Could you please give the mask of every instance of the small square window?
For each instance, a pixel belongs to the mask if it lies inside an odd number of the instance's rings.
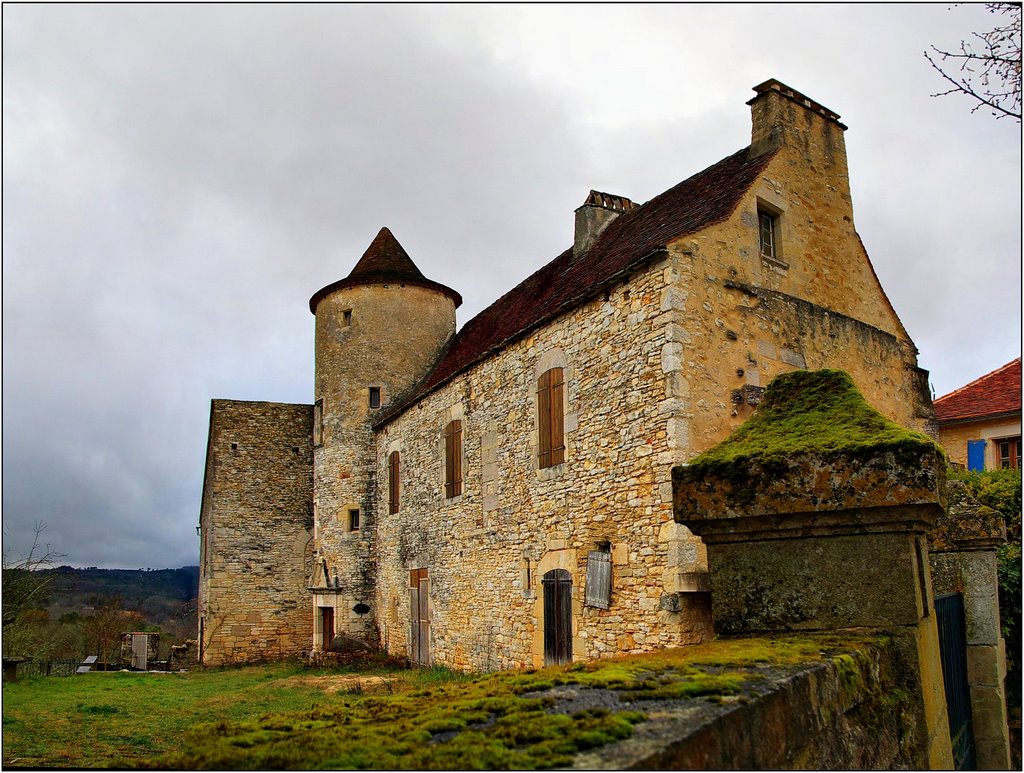
[[[348,512],[348,530],[352,532],[358,532],[360,528],[360,511],[357,509],[350,509]]]
[[[369,387],[369,407],[372,409],[376,409],[380,408],[381,402],[381,391],[379,387]]]
[[[1004,469],[1020,469],[1021,465],[1021,439],[1019,436],[996,440],[997,468]]]
[[[762,256],[778,260],[779,256],[777,239],[778,235],[778,216],[762,209],[758,210],[760,252]]]
[[[352,310],[343,310],[343,326],[347,327],[351,326],[352,322]]]

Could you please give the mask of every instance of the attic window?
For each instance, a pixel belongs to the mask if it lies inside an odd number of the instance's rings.
[[[778,215],[758,207],[759,237],[760,252],[763,257],[778,260],[779,258],[777,238],[778,232]]]
[[[369,387],[369,407],[372,409],[379,409],[381,405],[381,391],[379,387]]]

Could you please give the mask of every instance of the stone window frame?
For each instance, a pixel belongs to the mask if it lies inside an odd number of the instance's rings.
[[[571,367],[563,350],[557,347],[552,347],[543,353],[538,359],[535,365],[530,392],[531,409],[533,420],[531,435],[531,452],[535,471],[539,480],[549,480],[563,476],[572,457],[570,440],[578,425],[578,418],[573,406],[572,394],[574,387],[575,368]],[[554,368],[561,368],[563,376],[562,401],[562,434],[564,449],[562,462],[546,467],[541,466],[540,423],[539,419],[540,409],[537,387],[542,375]]]
[[[367,404],[370,410],[373,411],[379,410],[382,406],[384,401],[383,388],[379,385],[368,385],[368,399]]]
[[[443,504],[453,504],[460,501],[465,492],[466,476],[466,448],[467,424],[464,405],[458,403],[441,412],[440,430],[438,437],[438,454],[440,461],[440,491]],[[455,422],[460,422],[460,432],[458,446],[452,448],[449,453],[446,431]],[[450,485],[455,480],[449,481],[449,461],[453,458],[457,459],[458,486]]]
[[[768,195],[764,190],[756,195],[754,228],[756,235],[757,252],[761,260],[783,269],[788,269],[789,265],[784,258],[786,254],[784,232],[786,208],[784,200],[779,196],[774,194]],[[771,228],[771,248],[767,253],[764,248],[763,229],[763,223],[766,218],[770,220]]]

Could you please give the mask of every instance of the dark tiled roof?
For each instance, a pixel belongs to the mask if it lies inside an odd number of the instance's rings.
[[[387,227],[383,226],[348,276],[344,279],[324,287],[312,296],[309,303],[311,312],[315,313],[318,302],[335,290],[347,287],[372,284],[410,284],[434,289],[451,297],[457,308],[463,300],[458,293],[450,288],[426,278],[414,263],[406,251]]]
[[[744,148],[629,212],[621,215],[606,228],[589,251],[575,258],[571,247],[466,323],[455,337],[436,367],[403,402],[395,405],[378,419],[377,426],[384,424],[409,405],[492,353],[547,321],[576,307],[650,258],[672,240],[698,231],[727,218],[773,156],[774,152],[751,158],[748,148]]]
[[[940,425],[944,423],[991,417],[1021,412],[1021,358],[1017,358],[1003,366],[934,401],[935,412]]]

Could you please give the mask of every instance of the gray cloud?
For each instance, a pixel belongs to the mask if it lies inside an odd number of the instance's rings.
[[[881,278],[942,394],[1020,353],[1020,127],[970,113],[964,102],[927,97],[939,87],[920,53],[931,41],[949,44],[988,19],[978,9],[931,6],[679,6],[9,5],[4,7],[3,493],[5,548],[23,550],[37,518],[49,522],[48,538],[74,564],[136,567],[193,564],[210,397],[307,402],[311,397],[313,324],[305,302],[316,289],[345,275],[381,225],[389,225],[427,275],[456,288],[467,298],[459,317],[463,322],[570,243],[573,211],[592,186],[643,201],[748,143],[748,88],[773,75],[837,109],[851,126],[847,136],[857,224]]]

